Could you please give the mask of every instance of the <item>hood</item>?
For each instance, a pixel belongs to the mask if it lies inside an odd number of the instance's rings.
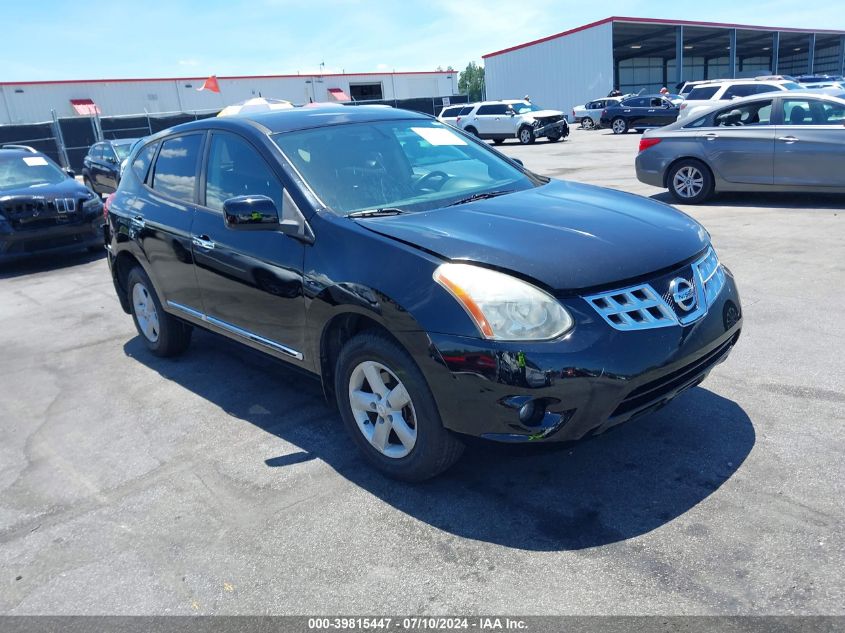
[[[30,196],[50,199],[56,197],[88,198],[93,195],[87,187],[71,178],[67,179],[55,184],[27,187],[23,187],[7,189],[0,189],[0,200],[8,196]]]
[[[691,218],[669,206],[627,193],[581,184],[553,180],[549,184],[516,193],[447,208],[396,216],[356,219],[358,223],[370,230],[416,246],[450,260],[468,260],[516,272],[536,280],[549,288],[564,291],[611,285],[668,268],[694,256],[706,247],[710,239],[704,228]]]
[[[543,110],[528,112],[520,116],[538,118],[542,118],[554,116],[559,116],[564,115],[562,111],[545,109]]]

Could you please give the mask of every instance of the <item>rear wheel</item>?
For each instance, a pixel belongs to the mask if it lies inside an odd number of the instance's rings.
[[[594,129],[595,125],[594,121],[589,117],[585,117],[581,119],[581,127],[586,130],[590,130]]]
[[[151,282],[144,269],[137,265],[130,272],[127,279],[127,290],[134,323],[142,340],[150,351],[157,356],[166,357],[175,356],[184,352],[190,344],[192,328],[164,311]]]
[[[550,135],[547,137],[549,142],[550,142],[554,143],[559,141],[562,137],[558,134],[553,134],[555,135]]]
[[[438,410],[424,377],[408,353],[387,336],[378,333],[366,332],[353,337],[341,350],[335,371],[335,390],[343,422],[353,440],[369,463],[390,477],[410,481],[419,481],[433,477],[450,467],[461,455],[464,445],[442,426]]]
[[[628,130],[628,124],[626,120],[620,117],[616,117],[618,118],[614,118],[611,124],[611,128],[614,134],[625,134]]]
[[[536,139],[534,135],[533,130],[528,126],[524,126],[519,129],[518,134],[518,139],[520,143],[524,145],[534,143]]]
[[[692,159],[684,159],[672,166],[667,176],[667,185],[674,198],[680,202],[688,204],[697,204],[703,202],[712,195],[714,188],[713,176],[708,168],[702,162]]]
[[[479,137],[479,133],[478,133],[477,129],[471,126],[469,126],[464,130],[468,133],[476,137]]]

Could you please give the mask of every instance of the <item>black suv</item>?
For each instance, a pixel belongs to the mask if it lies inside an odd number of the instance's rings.
[[[47,156],[27,147],[7,148],[0,148],[0,263],[37,253],[53,253],[78,249],[102,250],[103,205],[100,199],[74,178],[72,172],[65,172]]]
[[[110,140],[94,143],[83,160],[82,174],[85,185],[98,194],[112,193],[116,190],[121,176],[121,164],[128,156],[133,145],[138,139],[128,138],[128,139]]]
[[[114,284],[124,310],[132,314],[141,339],[153,354],[169,357],[187,350],[193,326],[205,328],[277,357],[320,378],[327,396],[336,403],[350,436],[370,462],[391,476],[417,481],[441,472],[460,456],[464,434],[507,442],[567,441],[603,430],[658,407],[701,380],[727,356],[741,332],[740,302],[731,273],[720,264],[706,231],[691,218],[666,205],[621,192],[540,177],[471,136],[420,114],[382,107],[331,108],[317,107],[191,122],[152,136],[134,151],[107,212],[106,238]]]

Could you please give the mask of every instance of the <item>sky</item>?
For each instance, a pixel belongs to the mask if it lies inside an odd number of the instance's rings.
[[[55,0],[0,0],[0,12],[4,26],[0,47],[0,82],[78,79],[209,76],[318,73],[344,72],[416,71],[452,67],[462,71],[470,61],[481,62],[482,55],[614,15],[710,21],[782,27],[845,29],[845,13],[829,2],[804,4],[793,0],[764,0],[752,2],[713,0],[690,7],[688,3],[630,1],[581,3],[547,0],[257,0],[247,2],[208,0],[107,0],[87,0],[81,3]]]

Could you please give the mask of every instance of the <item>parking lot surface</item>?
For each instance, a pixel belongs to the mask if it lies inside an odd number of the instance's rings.
[[[745,328],[733,355],[704,382],[659,412],[575,445],[518,447],[473,443],[455,469],[421,486],[388,481],[365,465],[345,434],[337,412],[323,402],[319,383],[214,335],[197,331],[188,355],[167,361],[149,355],[117,302],[103,256],[81,255],[6,266],[0,274],[0,612],[8,614],[208,614],[423,613],[452,614],[845,614],[845,468],[845,320],[845,196],[777,195],[725,195],[702,207],[682,207],[707,227],[723,262],[734,271],[743,297]],[[539,173],[606,186],[669,201],[668,194],[635,181],[633,166],[639,136],[575,130],[567,142],[501,147]]]

